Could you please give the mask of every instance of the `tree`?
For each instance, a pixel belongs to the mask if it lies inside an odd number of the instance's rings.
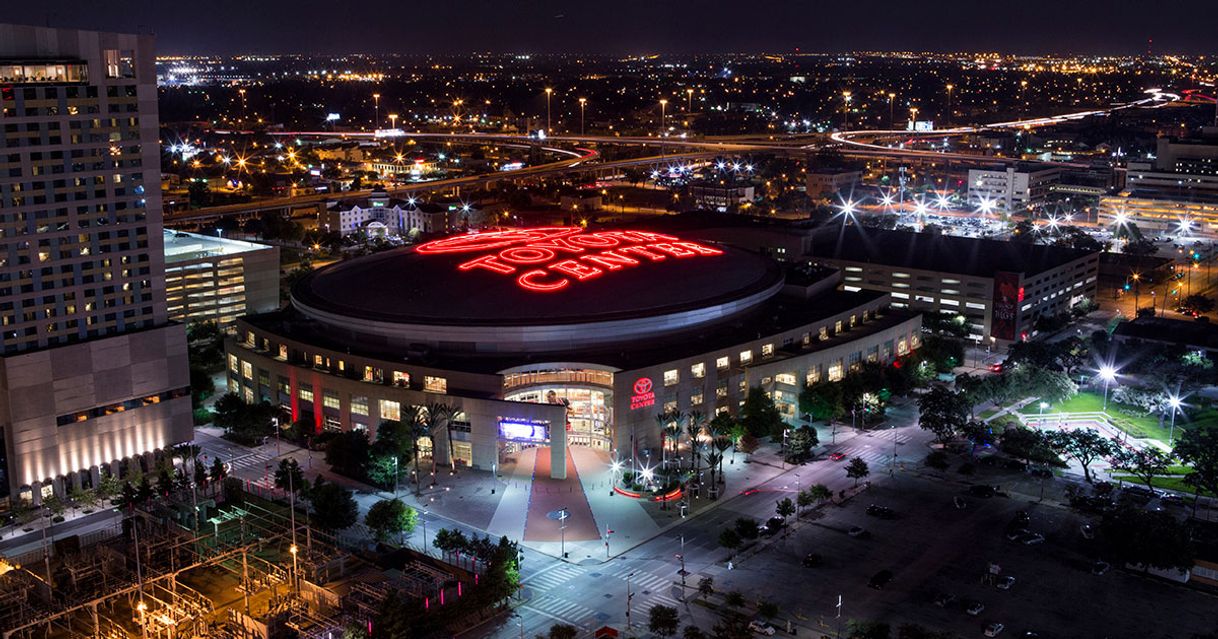
[[[663,637],[669,637],[676,634],[679,624],[679,617],[676,608],[658,604],[652,606],[649,612],[649,618],[648,627],[651,632]]]
[[[214,459],[210,472],[210,478],[213,484],[218,485],[227,477],[227,469],[224,463],[218,457]]]
[[[825,381],[805,387],[800,393],[798,400],[800,413],[809,415],[812,419],[828,422],[836,421],[846,414],[846,408],[843,400],[841,384]]]
[[[691,624],[684,626],[682,633],[682,639],[707,639],[705,633],[697,626]]]
[[[955,392],[943,386],[935,386],[919,399],[920,427],[932,432],[939,443],[946,443],[955,437],[963,428],[969,419],[971,407],[964,393]]]
[[[567,624],[553,624],[549,629],[547,639],[575,639],[578,635],[578,629],[574,626]]]
[[[994,436],[992,428],[989,424],[976,420],[969,419],[960,431],[971,444],[970,453],[970,457],[974,457],[977,447],[985,447],[991,445],[994,441]]]
[[[1034,463],[1060,465],[1061,461],[1058,456],[1049,445],[1046,438],[1042,432],[1019,426],[1005,429],[999,440],[999,448],[1005,453],[1028,464]]]
[[[310,491],[310,498],[313,510],[312,523],[325,530],[341,530],[349,527],[358,521],[359,510],[353,496],[352,492],[335,483],[326,481],[319,475]]]
[[[1092,482],[1089,467],[1095,460],[1104,457],[1112,456],[1117,451],[1117,445],[1094,429],[1086,428],[1051,432],[1047,436],[1048,445],[1057,453],[1073,459],[1081,465],[1084,471],[1085,481]]]
[[[745,432],[737,441],[736,448],[742,453],[749,455],[756,451],[760,444],[757,438],[750,433]]]
[[[1125,471],[1136,477],[1153,492],[1153,481],[1155,477],[1165,474],[1172,462],[1170,457],[1156,448],[1149,446],[1134,450],[1123,448],[1118,449],[1114,457],[1114,468]]]
[[[276,487],[282,490],[293,492],[298,492],[304,488],[304,477],[303,472],[297,461],[293,458],[286,458],[281,460],[275,472],[274,482]]]
[[[431,443],[432,469],[432,485],[436,485],[436,473],[437,453],[435,444],[437,436],[441,430],[447,430],[449,462],[453,464],[452,454],[453,450],[449,423],[454,411],[448,404],[437,402],[432,402],[425,405],[420,411],[419,422],[423,427],[424,434]]]
[[[775,510],[776,514],[784,519],[796,513],[796,506],[790,498],[784,498],[776,503],[776,508]]]
[[[364,479],[367,475],[366,471],[370,455],[370,446],[367,433],[361,430],[351,430],[336,435],[326,444],[325,453],[325,462],[336,472],[357,479]]]
[[[1187,569],[1193,566],[1195,554],[1188,527],[1175,519],[1173,515],[1165,511],[1153,511],[1130,507],[1124,507],[1106,514],[1100,524],[1098,532],[1100,546],[1106,555],[1122,563],[1138,564],[1161,569]]]
[[[796,463],[802,462],[811,458],[813,449],[819,444],[818,434],[816,430],[808,426],[800,426],[799,428],[793,429],[788,438],[787,445],[787,457],[789,461]]]
[[[729,550],[734,550],[740,546],[742,542],[741,536],[734,530],[730,528],[726,528],[721,531],[718,541],[720,545]]]
[[[891,635],[891,629],[889,624],[877,621],[857,620],[851,619],[847,625],[847,635],[848,639],[889,639]]]
[[[864,460],[858,457],[855,457],[851,459],[846,468],[847,477],[855,480],[855,486],[857,486],[860,479],[867,477],[870,473],[868,465]]]
[[[365,523],[372,532],[377,541],[383,542],[398,534],[411,534],[417,525],[418,515],[416,511],[398,499],[379,501],[372,505],[365,517]]]
[[[786,426],[779,411],[772,398],[759,386],[750,387],[740,411],[740,421],[749,434],[757,438],[769,436],[773,439],[780,439]]]
[[[734,524],[734,528],[737,534],[744,540],[752,540],[758,538],[760,531],[758,522],[748,517],[740,517],[735,520]]]
[[[1218,495],[1218,426],[1211,425],[1194,427],[1183,431],[1176,443],[1173,452],[1183,463],[1189,466],[1190,470],[1184,481],[1198,492],[1202,490],[1207,491],[1212,495]]]
[[[707,576],[699,579],[697,587],[699,592],[704,598],[714,593],[714,581],[713,577]]]
[[[801,511],[813,505],[816,501],[809,489],[804,489],[798,493],[796,502],[799,510]]]
[[[692,473],[692,477],[698,477],[700,472],[699,461],[701,458],[699,451],[702,445],[701,438],[706,431],[708,424],[705,414],[697,410],[692,410],[687,414],[686,434],[690,442],[690,466]]]

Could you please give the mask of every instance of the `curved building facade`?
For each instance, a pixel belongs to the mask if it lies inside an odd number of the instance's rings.
[[[296,283],[286,309],[239,320],[237,337],[228,343],[229,389],[250,401],[267,400],[321,430],[374,430],[382,421],[400,418],[404,407],[442,401],[455,409],[453,450],[437,440],[439,459],[489,470],[524,446],[549,445],[555,458],[554,473],[561,476],[566,445],[592,446],[628,455],[660,446],[656,415],[668,410],[699,411],[707,415],[737,410],[749,386],[761,386],[772,395],[785,415],[794,419],[797,393],[807,383],[838,377],[865,361],[889,361],[917,347],[920,316],[890,310],[887,294],[838,292],[836,271],[805,271],[789,278],[784,267],[768,258],[728,246],[646,231],[548,227],[460,235],[325,267]]]

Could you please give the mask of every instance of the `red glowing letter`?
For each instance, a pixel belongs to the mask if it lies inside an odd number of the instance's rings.
[[[573,276],[580,280],[584,280],[604,274],[602,270],[573,260],[566,260],[550,265],[549,268],[554,271],[565,273]]]
[[[515,268],[506,264],[498,263],[496,255],[484,255],[461,264],[457,267],[461,271],[467,271],[476,268],[485,268],[494,272],[505,274],[510,274],[515,272]]]
[[[627,256],[622,255],[615,250],[608,250],[598,254],[585,256],[582,259],[612,271],[619,270],[625,266],[637,266],[639,262]]]
[[[622,252],[626,253],[626,252],[645,257],[653,261],[661,261],[667,258],[662,254],[656,253],[649,251],[646,247],[638,246],[631,246],[618,249]]]
[[[565,278],[550,282],[538,281],[538,278],[543,278],[548,274],[545,270],[537,269],[521,274],[517,280],[518,284],[523,288],[536,291],[547,292],[557,291],[567,286],[568,282]]]
[[[701,255],[711,256],[723,254],[723,251],[715,248],[709,247],[694,242],[684,241],[679,242],[675,242],[674,245],[687,248]]]
[[[534,264],[547,262],[551,260],[555,257],[554,251],[532,245],[525,245],[527,246],[510,248],[504,250],[499,253],[499,257],[505,261],[517,264]]]

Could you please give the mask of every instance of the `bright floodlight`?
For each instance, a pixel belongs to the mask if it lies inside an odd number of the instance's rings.
[[[641,470],[641,475],[645,482],[650,482],[653,478],[654,474],[651,468],[646,468],[646,467]]]
[[[1187,235],[1190,231],[1193,224],[1192,220],[1185,218],[1181,218],[1178,223],[1178,229],[1180,234]]]
[[[946,194],[938,194],[936,204],[939,209],[943,210],[947,210],[951,208],[951,204]]]
[[[1117,212],[1114,217],[1114,226],[1120,227],[1126,225],[1128,221],[1128,215],[1123,212]]]
[[[1048,401],[1047,403],[1043,401],[1039,403],[1039,407],[1042,411],[1043,410],[1049,407]]]
[[[929,210],[927,205],[924,201],[918,200],[915,204],[915,214],[921,217],[927,215]]]
[[[611,464],[611,471],[615,473],[620,472],[622,468],[621,462],[615,460]]]
[[[1179,409],[1182,404],[1182,399],[1177,396],[1171,396],[1167,399],[1169,404],[1173,410]]]
[[[983,214],[987,214],[992,213],[995,207],[994,201],[988,198],[982,197],[978,203],[978,211]]]
[[[891,207],[895,201],[891,193],[885,193],[881,198],[881,202],[883,206],[887,207]]]
[[[1106,381],[1113,381],[1116,377],[1116,369],[1110,365],[1105,365],[1100,368],[1099,373],[1100,378]]]
[[[851,216],[855,215],[857,204],[852,200],[845,200],[840,206],[840,213],[844,215]]]
[[[1050,229],[1054,230],[1058,229],[1060,224],[1060,220],[1056,217],[1051,216],[1047,220],[1047,225]]]

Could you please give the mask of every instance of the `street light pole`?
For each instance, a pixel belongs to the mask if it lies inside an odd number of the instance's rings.
[[[578,99],[580,107],[580,134],[581,136],[585,135],[585,107],[587,99],[582,97]]]
[[[545,88],[547,109],[547,121],[546,132],[548,136],[551,132],[551,97],[553,89],[549,87]]]
[[[686,88],[687,98],[687,112],[692,112],[692,98],[695,92],[693,88]]]
[[[666,106],[669,100],[665,99],[661,99],[660,103],[662,111],[661,128],[661,136],[663,135],[666,129]]]
[[[890,102],[890,118],[889,127],[895,127],[894,106],[895,95],[896,96],[895,92],[889,92],[888,95]]]
[[[952,93],[954,88],[954,84],[946,84],[947,94],[947,124],[950,129],[952,120]]]
[[[379,100],[381,96],[378,92],[373,94],[375,108],[374,127],[374,132],[379,126]]]
[[[848,130],[849,124],[848,119],[849,111],[849,107],[852,97],[850,91],[843,91],[842,95],[843,99],[843,130]]]
[[[631,572],[626,575],[626,585],[627,591],[626,604],[626,608],[627,630],[632,629],[631,611],[633,594],[631,591],[631,578],[635,573]]]
[[[1169,438],[1168,447],[1170,448],[1174,440],[1174,426],[1176,418],[1176,414],[1181,405],[1181,399],[1177,396],[1173,396],[1169,398],[1169,405],[1171,408],[1171,423],[1169,433]]]

